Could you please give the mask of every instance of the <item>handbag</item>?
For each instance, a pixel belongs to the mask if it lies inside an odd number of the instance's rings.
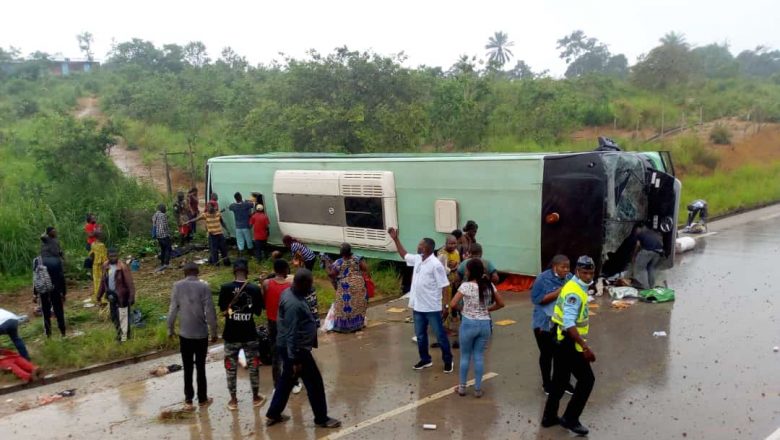
[[[365,284],[368,298],[373,298],[375,295],[376,286],[369,274],[365,273],[363,273],[363,277]]]

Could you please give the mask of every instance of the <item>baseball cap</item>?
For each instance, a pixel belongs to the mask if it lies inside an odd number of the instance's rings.
[[[576,263],[576,267],[579,268],[590,269],[594,269],[595,267],[595,263],[592,258],[586,255],[583,255],[578,258]]]

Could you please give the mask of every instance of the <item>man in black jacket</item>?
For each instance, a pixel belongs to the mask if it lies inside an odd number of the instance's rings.
[[[313,348],[317,348],[317,322],[306,300],[313,286],[313,275],[308,269],[298,269],[291,287],[283,292],[278,311],[276,348],[283,365],[281,377],[277,383],[271,404],[266,414],[268,426],[288,420],[288,416],[281,415],[298,376],[303,380],[315,418],[315,423],[318,427],[335,428],[341,426],[341,422],[328,416],[323,380],[311,352]]]

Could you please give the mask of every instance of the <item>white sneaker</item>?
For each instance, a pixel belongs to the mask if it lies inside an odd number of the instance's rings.
[[[414,336],[411,338],[414,343],[417,343],[417,338],[418,337]]]
[[[292,392],[294,394],[299,394],[302,390],[302,384],[299,382],[293,387]]]

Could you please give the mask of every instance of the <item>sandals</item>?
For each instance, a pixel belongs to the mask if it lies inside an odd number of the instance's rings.
[[[254,407],[258,407],[262,406],[265,401],[265,397],[261,395],[257,395],[256,397],[253,397],[253,405]]]
[[[229,400],[227,404],[227,408],[231,411],[236,411],[238,408],[238,403],[237,401]]]

